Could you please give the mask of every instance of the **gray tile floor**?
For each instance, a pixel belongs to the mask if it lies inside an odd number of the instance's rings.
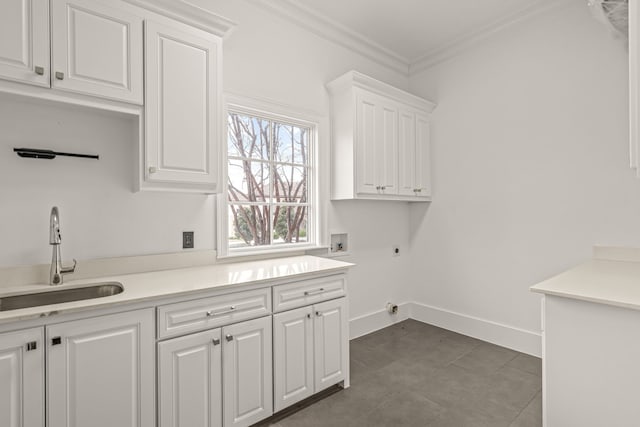
[[[413,320],[408,320],[351,341],[351,388],[337,392],[282,419],[269,421],[261,425],[277,427],[354,426],[372,427],[376,426],[481,427],[541,427],[541,360],[524,354]]]

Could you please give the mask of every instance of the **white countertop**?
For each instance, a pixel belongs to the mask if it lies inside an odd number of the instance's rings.
[[[595,248],[594,253],[596,258],[535,285],[530,288],[533,292],[622,307],[631,309],[640,310],[640,261],[636,256],[638,249],[615,248]]]
[[[178,296],[194,292],[212,290],[221,290],[225,287],[256,284],[278,280],[302,278],[318,273],[340,273],[354,264],[313,256],[297,256],[256,261],[217,264],[208,266],[187,268],[132,274],[118,275],[81,280],[66,280],[62,286],[36,285],[29,285],[6,288],[0,288],[0,297],[18,294],[57,290],[66,287],[72,287],[84,284],[107,282],[120,282],[124,287],[124,292],[113,296],[0,312],[0,323],[10,322],[47,316],[53,313],[64,313],[95,308],[103,308],[119,304],[137,302],[165,297]]]

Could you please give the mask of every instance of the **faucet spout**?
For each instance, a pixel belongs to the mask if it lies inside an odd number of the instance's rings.
[[[50,245],[60,245],[61,241],[60,227],[59,222],[59,213],[58,209],[55,205],[51,210],[50,219],[50,239],[49,241]]]
[[[61,248],[60,250],[61,242],[61,237],[59,219],[59,213],[58,208],[54,206],[51,211],[50,218],[50,240],[49,242],[53,247],[49,281],[50,285],[57,285],[62,284],[64,275],[69,274],[74,272],[77,264],[77,262],[74,258],[74,263],[73,267],[63,267],[62,265]]]

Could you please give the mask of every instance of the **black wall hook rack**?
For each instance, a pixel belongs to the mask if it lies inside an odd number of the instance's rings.
[[[100,155],[94,155],[74,153],[57,152],[55,151],[42,149],[20,148],[14,148],[13,151],[17,153],[18,156],[26,158],[53,159],[57,156],[64,156],[95,159],[98,160]]]

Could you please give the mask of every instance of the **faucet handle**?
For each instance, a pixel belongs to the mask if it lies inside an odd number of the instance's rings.
[[[72,267],[65,267],[61,268],[60,273],[61,275],[74,273],[76,268],[77,263],[77,259],[73,259],[73,263],[74,262]]]

